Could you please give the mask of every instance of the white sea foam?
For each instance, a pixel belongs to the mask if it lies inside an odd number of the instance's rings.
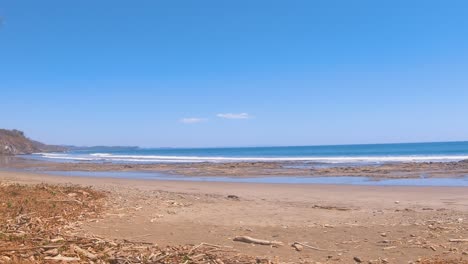
[[[254,161],[259,162],[290,161],[310,162],[329,163],[374,163],[397,162],[443,162],[458,161],[468,159],[468,155],[445,155],[423,156],[371,156],[363,157],[359,156],[339,157],[222,157],[214,156],[210,157],[196,156],[173,156],[151,155],[115,155],[108,153],[78,154],[56,153],[38,153],[42,158],[51,159],[71,160],[82,161],[138,162],[168,163],[207,162],[250,162]]]

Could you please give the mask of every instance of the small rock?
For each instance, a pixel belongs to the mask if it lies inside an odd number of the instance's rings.
[[[400,201],[396,201],[393,203],[398,204],[400,203]]]
[[[228,195],[227,197],[228,199],[239,200],[239,197],[236,195]]]
[[[353,258],[354,261],[358,263],[362,263],[362,262],[361,258],[360,258],[356,256]]]
[[[77,195],[77,193],[68,193],[67,195],[70,197],[76,197]]]
[[[291,245],[293,246],[291,247],[295,248],[296,251],[302,251],[303,250],[303,246],[299,244],[295,243]]]
[[[387,237],[387,235],[388,234],[384,233],[379,234],[383,237]]]

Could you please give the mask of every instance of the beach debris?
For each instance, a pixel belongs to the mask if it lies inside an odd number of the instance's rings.
[[[78,257],[68,257],[60,255],[58,255],[54,257],[44,257],[44,260],[49,260],[65,262],[78,261],[82,260]]]
[[[83,249],[76,245],[72,245],[71,248],[77,253],[84,256],[89,259],[92,260],[96,260],[97,258],[97,256],[96,255],[91,253],[86,250]]]
[[[259,263],[263,264],[274,263],[267,259],[259,259],[255,257],[241,254],[231,247],[205,243],[195,246],[174,246],[160,247],[156,244],[147,242],[130,241],[137,238],[141,239],[151,234],[145,234],[124,239],[107,239],[90,234],[80,236],[76,229],[81,223],[107,215],[103,211],[103,206],[108,201],[105,194],[91,189],[78,186],[27,185],[7,185],[0,183],[0,201],[5,201],[4,206],[0,206],[0,263],[108,263],[119,264],[158,263],[162,264],[177,263],[195,264],[208,263]],[[70,200],[69,193],[77,193],[72,197],[79,202],[56,202]]]
[[[336,252],[344,252],[344,250],[334,250],[324,249],[308,245],[309,244],[298,242],[297,241],[293,243],[292,246],[295,247],[298,245],[306,248],[312,249],[317,251],[321,251]]]
[[[51,249],[44,252],[45,255],[50,256],[57,256],[59,253],[58,249],[56,248],[52,249]]]
[[[238,236],[234,238],[233,241],[240,242],[256,244],[263,245],[280,246],[284,245],[284,243],[279,241],[271,241],[260,239],[253,238],[248,236]]]
[[[230,199],[235,200],[239,200],[240,199],[239,196],[235,195],[227,195],[227,198]]]
[[[454,242],[459,243],[468,242],[468,239],[462,238],[464,239],[449,239],[449,242]]]
[[[213,244],[203,242],[196,246],[194,246],[191,250],[190,248],[189,254],[193,253],[195,250],[199,248],[204,246],[206,247],[218,249],[223,248],[234,250],[235,249],[231,249],[233,248],[229,246],[225,246]]]
[[[362,263],[362,259],[356,256],[352,258],[354,259],[353,260],[358,263]]]
[[[344,211],[348,211],[352,209],[349,208],[336,206],[324,205],[314,205],[311,207],[317,209],[331,210]]]
[[[291,246],[297,251],[301,251],[303,250],[303,246],[302,245],[297,243],[293,243]]]

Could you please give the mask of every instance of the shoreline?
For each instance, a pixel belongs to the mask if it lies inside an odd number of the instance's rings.
[[[10,157],[0,156],[0,168],[11,169],[41,171],[73,171],[96,172],[153,172],[176,176],[201,177],[234,177],[238,178],[245,177],[287,177],[291,176],[298,177],[365,177],[373,179],[400,179],[423,178],[455,178],[468,176],[468,161],[448,162],[422,162],[400,163],[387,163],[376,165],[322,167],[311,164],[292,162],[240,162],[218,163],[162,163],[144,164],[122,163],[60,162],[51,162],[28,159],[16,156]]]
[[[118,182],[130,184],[147,184],[162,185],[170,183],[183,185],[187,184],[204,185],[240,185],[253,185],[263,187],[279,186],[286,187],[290,186],[297,188],[304,186],[304,188],[317,187],[329,187],[346,188],[351,187],[367,189],[368,188],[398,188],[411,189],[426,188],[430,189],[445,188],[468,188],[465,186],[452,186],[412,185],[370,185],[330,183],[331,184],[323,183],[316,184],[314,183],[280,183],[258,182],[242,182],[220,181],[204,181],[192,180],[188,181],[182,180],[133,178],[109,177],[94,176],[74,175],[67,175],[53,174],[46,172],[42,172],[15,170],[4,170],[0,169],[0,179],[6,180],[23,181],[27,184],[35,182],[39,183],[44,182],[48,183],[67,184],[83,184],[85,181],[93,184],[105,184],[111,182],[113,183]],[[379,181],[382,179],[377,179],[373,181]],[[101,173],[105,174],[106,170]],[[308,178],[306,175],[304,178]]]
[[[30,171],[14,169],[8,170],[4,170],[0,169],[0,171],[15,173],[27,173],[48,176],[46,177],[54,176],[70,178],[79,177],[89,179],[107,179],[114,180],[118,179],[154,181],[165,182],[187,182],[210,183],[210,182],[227,183],[257,184],[308,185],[367,186],[390,186],[435,187],[468,187],[468,176],[451,178],[447,177],[435,178],[437,177],[427,178],[401,178],[393,179],[347,176],[328,176],[324,177],[316,176],[266,176],[258,175],[254,177],[244,176],[240,177],[226,176],[207,176],[209,177],[173,175],[158,172],[146,171],[101,171],[97,172],[89,171]]]

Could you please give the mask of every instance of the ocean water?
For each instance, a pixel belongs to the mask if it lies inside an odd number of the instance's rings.
[[[179,163],[202,162],[255,162],[282,161],[319,164],[379,164],[389,162],[441,162],[458,161],[468,159],[468,142],[440,142],[436,143],[418,143],[351,145],[272,147],[215,148],[138,148],[132,147],[126,148],[98,147],[78,149],[64,153],[38,153],[26,156],[35,159],[57,161],[80,162],[84,161],[93,162],[136,163]]]

